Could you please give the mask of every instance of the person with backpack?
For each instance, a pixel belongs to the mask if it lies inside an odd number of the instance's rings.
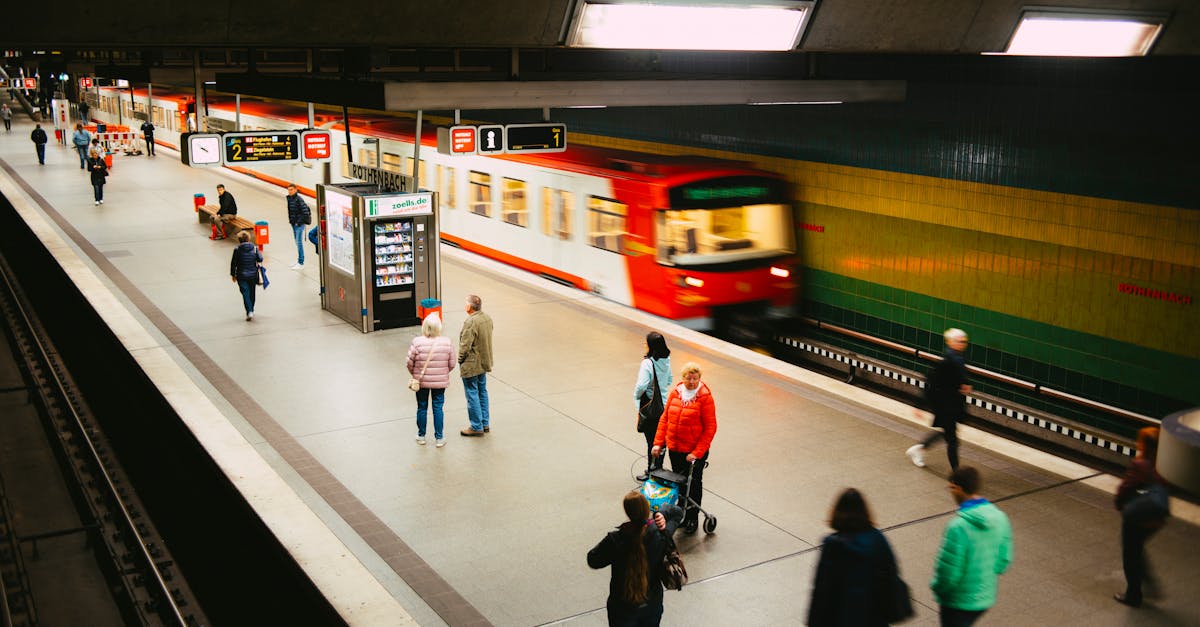
[[[303,240],[305,233],[305,227],[311,223],[311,211],[307,204],[298,194],[298,190],[295,184],[288,184],[286,199],[289,225],[291,225],[298,253],[298,258],[296,263],[289,268],[296,271],[303,267],[305,259],[303,244]]]
[[[623,506],[628,520],[606,535],[587,555],[587,563],[593,570],[611,566],[609,593],[606,604],[609,626],[656,627],[661,623],[663,611],[663,590],[664,558],[671,544],[671,537],[683,519],[684,511],[675,505],[666,505],[651,517],[650,505],[640,491],[632,491],[623,498]]]
[[[670,352],[662,335],[652,330],[646,337],[647,350],[640,365],[634,391],[634,398],[637,409],[637,430],[643,434],[647,443],[647,467],[644,473],[636,477],[636,481],[645,481],[652,469],[662,467],[662,455],[652,455],[653,442],[672,382],[672,375],[669,356]],[[657,398],[655,395],[657,382]]]

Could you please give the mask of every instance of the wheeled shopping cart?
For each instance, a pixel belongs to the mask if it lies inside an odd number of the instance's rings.
[[[642,493],[650,504],[652,511],[658,511],[661,506],[677,504],[683,508],[686,514],[695,509],[704,515],[703,529],[705,533],[711,534],[715,531],[718,522],[716,516],[710,514],[692,499],[685,496],[690,493],[692,479],[697,463],[708,463],[698,461],[692,464],[690,472],[687,476],[661,468],[651,470],[641,489]]]

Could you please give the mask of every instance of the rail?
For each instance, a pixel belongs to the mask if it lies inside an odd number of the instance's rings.
[[[140,555],[152,576],[152,582],[143,582],[155,586],[159,600],[167,605],[169,616],[174,618],[179,626],[189,625],[152,554],[147,547],[148,543],[134,521],[134,517],[121,498],[121,494],[95,446],[83,419],[70,401],[71,395],[64,385],[59,373],[49,366],[54,363],[42,340],[35,331],[36,326],[23,306],[18,289],[13,283],[6,262],[0,269],[0,275],[10,296],[12,308],[25,329],[29,330],[28,337],[29,343],[36,351],[36,357],[48,366],[45,370],[47,383],[52,385],[64,402],[58,404],[66,410],[74,421],[79,436],[95,463],[95,467],[112,497],[111,501],[116,505],[121,514],[120,519],[113,521],[123,527],[129,538],[134,538]]]
[[[1140,423],[1146,426],[1160,426],[1161,420],[1065,392],[968,364],[967,368],[972,374],[997,381],[1056,399],[1104,412]],[[863,341],[924,360],[936,362],[943,360],[941,355],[835,325],[806,317],[801,319],[809,325]]]

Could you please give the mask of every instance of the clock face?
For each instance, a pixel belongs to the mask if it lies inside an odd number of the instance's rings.
[[[190,165],[220,165],[222,161],[221,152],[221,139],[219,135],[213,134],[193,134],[188,137]]]

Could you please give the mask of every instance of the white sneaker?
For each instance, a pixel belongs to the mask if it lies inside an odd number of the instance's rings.
[[[923,458],[923,452],[924,446],[921,444],[917,444],[906,450],[906,454],[915,466],[920,467],[926,467]]]
[[[444,439],[437,439],[436,442],[436,446],[437,448],[441,448],[445,446],[446,442]]]
[[[101,203],[99,201],[95,201],[94,204],[96,206],[97,206]]]
[[[252,319],[252,315],[249,313],[247,313],[245,317],[246,322],[247,321],[249,321]]]
[[[102,200],[99,201],[100,204],[104,204],[104,201]]]
[[[252,310],[248,315],[248,320],[253,320],[254,316],[254,312]]]
[[[427,441],[425,437],[421,436],[417,436],[416,439],[416,443],[420,445],[425,445]]]
[[[303,267],[299,264],[294,264],[289,267],[289,269],[293,270],[297,270],[302,268]]]

